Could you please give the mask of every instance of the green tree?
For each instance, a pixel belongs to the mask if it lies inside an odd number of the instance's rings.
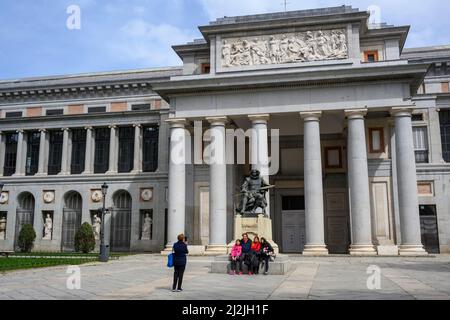
[[[89,223],[85,222],[78,231],[75,236],[75,249],[77,252],[88,253],[94,250],[95,246],[95,239],[94,232],[92,227]]]
[[[24,225],[23,225],[21,230],[19,234],[18,243],[18,245],[21,250],[21,252],[27,253],[31,252],[32,249],[34,245],[34,242],[36,238],[36,233],[32,225],[30,224],[26,224]]]

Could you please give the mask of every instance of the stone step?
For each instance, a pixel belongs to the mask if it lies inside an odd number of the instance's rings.
[[[268,275],[284,275],[288,273],[291,267],[291,262],[288,256],[284,255],[277,255],[274,262],[269,262],[269,270]],[[222,274],[228,274],[231,270],[231,263],[229,260],[229,256],[217,256],[211,264],[211,273]],[[243,263],[243,269],[244,274],[248,273],[247,266]],[[260,270],[260,274],[263,274],[264,269],[263,266]]]

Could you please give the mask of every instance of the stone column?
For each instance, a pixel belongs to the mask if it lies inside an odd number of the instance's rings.
[[[213,117],[205,119],[211,123],[210,133],[211,137],[211,143],[208,149],[211,151],[209,163],[210,167],[210,199],[209,238],[209,244],[207,248],[208,253],[223,254],[227,254],[227,187],[227,170],[225,154],[225,125],[227,121],[227,117]]]
[[[392,108],[391,113],[395,120],[395,137],[397,170],[397,179],[401,235],[400,255],[425,255],[427,254],[423,247],[421,240],[421,232],[417,183],[417,175],[414,150],[411,115],[413,109],[403,108]]]
[[[117,137],[118,129],[116,125],[109,126],[110,130],[110,139],[109,160],[109,169],[107,173],[108,174],[117,174],[118,172],[118,150]]]
[[[5,142],[5,135],[4,133],[0,131],[0,176],[3,176],[4,172],[4,164],[6,147]]]
[[[23,130],[19,130],[17,131],[18,135],[17,149],[16,160],[16,170],[14,176],[24,176],[25,174],[25,168],[26,148],[26,142],[24,137],[24,133],[25,134]]]
[[[142,171],[142,127],[139,123],[134,125],[135,130],[134,149],[134,164],[133,168],[132,173],[141,173]]]
[[[93,174],[93,150],[94,146],[93,133],[93,128],[91,127],[87,127],[85,128],[86,132],[86,140],[85,161],[85,169],[83,173],[84,174],[88,175],[89,174]]]
[[[323,184],[321,148],[320,127],[320,122],[321,112],[306,112],[301,114],[304,124],[304,172],[305,194],[305,206],[306,243],[303,255],[328,255],[328,250],[325,244],[324,223]]]
[[[345,111],[348,122],[348,140],[347,144],[348,156],[348,179],[351,217],[352,243],[350,250],[350,254],[355,255],[376,255],[377,253],[372,242],[371,217],[371,204],[369,186],[368,167],[366,137],[365,128],[365,115],[368,113],[366,109],[354,110]]]
[[[186,184],[186,136],[185,127],[187,123],[185,119],[171,119],[166,121],[170,124],[170,148],[169,171],[169,192],[168,225],[168,230],[166,252],[170,252],[173,245],[177,240],[178,235],[185,232]]]
[[[268,140],[268,131],[267,127],[270,116],[269,114],[263,114],[259,115],[249,115],[249,118],[252,122],[251,152],[251,160],[252,168],[260,171],[262,177],[266,183],[270,184],[269,173],[269,163]],[[266,210],[268,218],[270,215],[270,190],[266,194],[267,206]]]
[[[46,134],[47,136],[47,130],[45,129],[40,129],[40,143],[39,154],[38,171],[37,175],[39,176],[46,175],[47,173],[46,158],[47,143],[47,139]]]
[[[58,175],[69,175],[70,173],[70,166],[68,162],[69,156],[69,135],[70,129],[68,128],[63,128],[63,139],[62,156],[61,167],[61,171]]]

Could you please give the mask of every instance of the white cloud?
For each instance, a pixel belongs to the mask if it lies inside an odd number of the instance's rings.
[[[120,56],[120,60],[137,62],[143,65],[166,66],[182,64],[179,57],[170,49],[172,45],[183,44],[193,40],[196,36],[191,30],[184,30],[175,26],[167,24],[159,24],[157,25],[149,23],[143,20],[136,19],[128,22],[120,29],[117,39],[111,46],[115,54]]]

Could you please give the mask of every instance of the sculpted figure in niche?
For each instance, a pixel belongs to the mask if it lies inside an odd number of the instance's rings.
[[[51,214],[47,214],[45,221],[44,228],[44,235],[43,239],[46,240],[51,240],[52,238],[52,219],[50,215]]]
[[[6,237],[6,225],[7,221],[5,217],[3,215],[0,219],[0,240],[4,240]]]
[[[152,219],[151,219],[149,214],[148,213],[145,215],[144,222],[142,228],[142,235],[141,239],[144,240],[150,240],[151,236],[151,231]]]
[[[101,227],[101,219],[96,215],[94,215],[93,220],[93,227],[95,240],[99,240],[100,239]]]
[[[330,41],[330,39],[326,36],[325,36],[323,32],[319,30],[317,33],[316,41],[317,45],[317,50],[319,57],[323,59],[324,58],[329,57],[332,50],[329,49]]]

